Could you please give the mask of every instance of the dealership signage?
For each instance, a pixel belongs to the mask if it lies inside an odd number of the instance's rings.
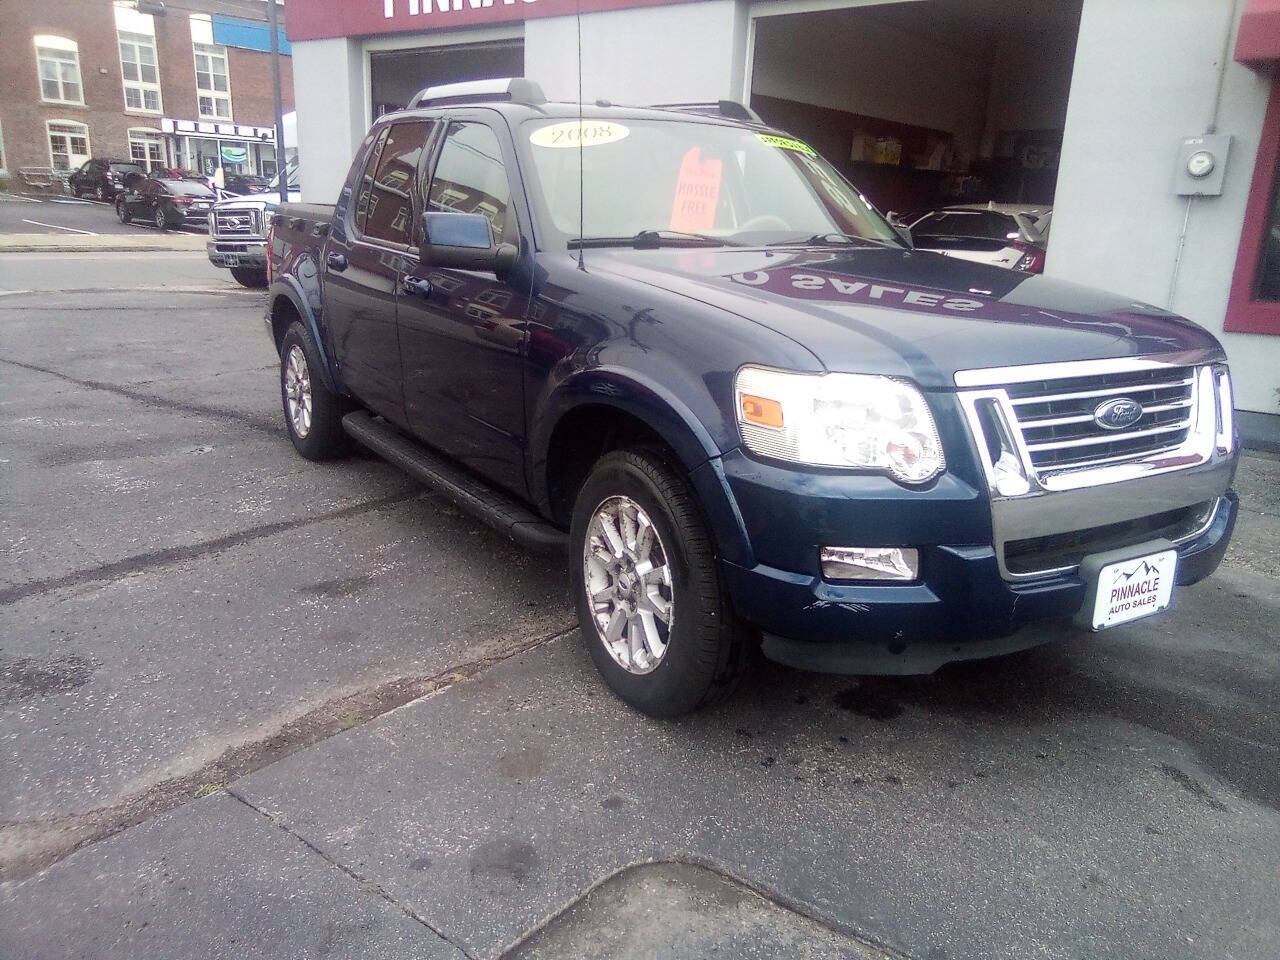
[[[293,42],[324,38],[366,36],[403,32],[419,32],[523,20],[538,17],[574,15],[580,10],[584,13],[684,2],[689,0],[289,0],[285,8],[288,39]]]

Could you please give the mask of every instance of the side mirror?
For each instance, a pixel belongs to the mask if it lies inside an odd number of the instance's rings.
[[[514,245],[503,243],[493,246],[490,221],[481,214],[449,212],[428,212],[423,215],[423,237],[419,257],[424,265],[494,273],[502,279],[515,265],[520,252]]]

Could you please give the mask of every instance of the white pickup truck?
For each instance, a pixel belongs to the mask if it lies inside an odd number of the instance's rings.
[[[270,192],[232,198],[218,202],[210,212],[207,250],[210,261],[214,266],[229,269],[235,280],[245,287],[263,288],[267,286],[266,236],[268,219],[279,203],[279,177],[272,181]],[[296,203],[300,198],[300,178],[298,164],[292,163],[286,168],[289,200]]]

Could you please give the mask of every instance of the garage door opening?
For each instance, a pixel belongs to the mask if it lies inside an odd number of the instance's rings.
[[[522,76],[524,69],[524,47],[522,38],[503,41],[430,47],[414,49],[374,52],[370,54],[370,81],[373,118],[404,108],[413,96],[426,87],[440,84],[497,78]]]
[[[1013,204],[1020,209],[1052,211],[1082,0],[1031,3],[1024,0],[912,0],[853,5],[843,9],[759,16],[755,19],[750,102],[766,121],[808,141],[847,176],[882,211],[896,211],[901,222],[913,224],[926,212],[951,205]]]

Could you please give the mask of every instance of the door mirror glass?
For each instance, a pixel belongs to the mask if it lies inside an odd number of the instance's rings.
[[[493,246],[491,226],[488,218],[481,214],[450,212],[428,212],[423,215],[423,242],[420,249],[420,258],[423,264],[437,267],[490,272],[502,277],[514,266],[518,258],[518,250],[514,245],[503,243]]]
[[[491,232],[489,219],[481,214],[452,212],[427,212],[424,216],[424,235],[433,247],[441,246],[471,248],[488,250],[491,246]]]

